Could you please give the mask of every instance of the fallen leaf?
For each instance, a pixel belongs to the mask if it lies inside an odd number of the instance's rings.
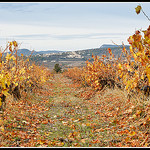
[[[105,130],[102,128],[98,129],[96,129],[95,132],[103,132]]]
[[[132,131],[128,133],[130,136],[133,136],[137,133],[134,131]]]
[[[4,126],[3,124],[0,128],[1,131],[4,132]]]
[[[85,139],[81,139],[81,141],[82,143],[86,143],[87,138]]]

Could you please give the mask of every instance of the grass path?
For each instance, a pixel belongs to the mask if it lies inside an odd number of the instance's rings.
[[[146,129],[140,126],[141,128],[136,124],[137,120],[132,117],[134,113],[135,108],[134,107],[136,102],[132,102],[126,99],[126,95],[122,91],[106,89],[105,92],[101,91],[96,93],[89,87],[83,87],[77,83],[73,83],[73,81],[64,77],[60,74],[56,74],[53,79],[46,83],[42,88],[38,90],[33,93],[29,93],[25,97],[18,101],[12,101],[11,97],[7,101],[7,108],[4,114],[4,118],[0,120],[0,146],[3,147],[50,147],[91,147],[104,147],[108,146],[112,147],[115,146],[119,147],[128,146],[141,146],[149,142],[147,140],[144,144],[144,137],[142,141],[142,145],[140,141],[138,145],[139,139],[135,136],[140,136],[140,133],[136,132],[136,134],[131,132],[132,131],[147,130],[147,126]],[[129,142],[134,139],[134,142]],[[131,112],[127,112],[130,110]]]

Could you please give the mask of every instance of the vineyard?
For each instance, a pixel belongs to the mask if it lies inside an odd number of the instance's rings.
[[[102,118],[104,116],[112,119],[109,123],[108,131],[110,129],[112,134],[113,130],[118,128],[117,134],[122,136],[123,140],[119,142],[120,146],[140,146],[140,139],[140,138],[144,137],[144,139],[141,143],[145,145],[142,146],[149,146],[150,142],[149,130],[150,120],[149,100],[150,90],[150,25],[147,30],[142,31],[144,34],[143,38],[140,31],[136,31],[134,35],[130,36],[128,39],[130,46],[130,51],[128,52],[125,47],[123,47],[121,56],[116,59],[112,52],[110,48],[108,48],[109,56],[104,55],[100,58],[97,56],[91,56],[94,60],[92,63],[88,61],[86,63],[86,67],[82,68],[73,68],[64,73],[65,76],[69,78],[74,80],[75,83],[80,83],[82,86],[92,88],[90,91],[81,94],[82,97],[89,100],[97,93],[105,93],[109,88],[113,91],[118,90],[118,96],[114,99],[111,97],[105,99],[105,103],[110,102],[114,106],[108,105],[104,105],[101,101],[100,103],[94,102],[98,105],[100,105],[98,110],[94,114],[99,114]],[[126,93],[126,100],[118,101],[119,92],[122,93],[122,92]],[[111,146],[119,146],[118,144],[111,142],[110,143]],[[94,129],[100,132],[104,132],[103,128],[98,129]],[[107,111],[104,113],[103,107],[107,107]],[[125,129],[123,130],[119,131],[121,127]],[[97,138],[98,143],[100,142]]]
[[[92,55],[92,61],[87,60],[85,67],[77,68],[79,67],[69,68],[63,72],[59,73],[60,68],[54,73],[44,66],[39,66],[30,60],[31,56],[27,57],[23,55],[19,56],[16,54],[19,46],[16,41],[8,42],[5,49],[0,51],[0,137],[0,146],[3,147],[150,147],[150,103],[149,99],[150,93],[150,25],[146,30],[142,31],[141,30],[135,31],[135,34],[129,37],[128,40],[130,47],[129,51],[124,47],[119,49],[123,52],[117,58],[112,52],[110,48],[108,48],[108,55],[102,55],[102,57]],[[139,5],[136,9],[137,14],[141,11],[141,7]]]

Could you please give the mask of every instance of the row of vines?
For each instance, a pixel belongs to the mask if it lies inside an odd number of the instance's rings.
[[[127,90],[128,94],[137,93],[141,91],[148,95],[149,93],[148,89],[150,88],[150,25],[147,30],[143,31],[136,31],[134,35],[130,36],[128,39],[128,41],[130,45],[130,49],[128,50],[126,49],[124,45],[123,45],[121,57],[120,55],[117,59],[113,54],[110,48],[108,48],[109,56],[103,55],[101,56],[103,57],[96,56],[92,56],[93,60],[92,62],[91,62],[87,60],[86,62],[86,66],[83,68],[77,68],[68,69],[68,71],[64,73],[67,76],[76,80],[80,81],[85,86],[90,86],[94,88],[96,90],[101,90],[106,86],[112,87],[112,88],[116,87]],[[144,34],[142,37],[142,33]]]
[[[19,57],[17,53],[18,49],[18,43],[15,41],[11,41],[13,42],[9,42],[4,50],[1,49],[0,56],[0,106],[2,111],[4,109],[4,105],[6,101],[6,99],[9,95],[13,95],[14,99],[20,99],[22,95],[22,91],[29,92],[34,88],[39,87],[41,87],[43,83],[47,81],[50,76],[50,73],[48,69],[42,66],[38,66],[33,63],[30,60],[29,62],[30,57],[25,57],[22,53]],[[8,51],[10,52],[5,52]]]
[[[105,107],[109,110],[105,112],[105,109],[99,109],[102,111],[96,111],[95,116],[99,114],[102,118],[102,114],[108,115],[112,120],[115,118],[115,124],[114,128],[116,128],[118,133],[114,134],[122,138],[119,143],[114,146],[121,147],[150,147],[150,135],[149,131],[150,127],[150,106],[149,102],[150,88],[150,25],[147,30],[143,31],[136,31],[135,34],[129,37],[128,40],[130,46],[127,50],[125,46],[121,49],[122,53],[118,58],[114,56],[111,49],[108,48],[109,55],[96,56],[92,56],[93,61],[87,60],[86,62],[86,66],[82,68],[69,68],[65,73],[64,71],[64,76],[72,79],[76,82],[80,83],[81,87],[87,89],[91,90],[102,95],[106,92],[111,90],[112,92],[116,90],[118,91],[118,98],[122,92],[126,95],[125,100],[121,99],[117,100],[112,98],[108,99],[107,98],[103,99],[100,95],[99,100],[102,104],[98,108]],[[85,97],[90,97],[90,102],[94,104],[93,100],[97,98],[90,91],[90,95],[87,95],[88,91],[81,95],[85,100]],[[116,109],[113,115],[109,116],[110,112],[112,112],[109,105],[103,105],[103,102],[111,104],[114,104],[114,109]],[[115,104],[120,101],[119,108]],[[122,113],[118,114],[118,110]],[[99,131],[103,131],[102,127]],[[109,119],[106,116],[105,120]],[[110,122],[108,126],[110,126]]]

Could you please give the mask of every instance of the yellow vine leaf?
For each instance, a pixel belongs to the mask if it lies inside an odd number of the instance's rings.
[[[129,132],[130,137],[131,136],[133,136],[137,133],[134,131],[133,131]]]
[[[2,90],[2,92],[5,96],[9,96],[8,90],[6,89],[4,90]]]
[[[10,59],[14,59],[12,60],[15,61],[17,59],[13,56],[12,55]]]
[[[141,78],[143,81],[144,79],[144,73],[142,73]]]
[[[16,68],[17,67],[12,67],[11,71],[12,70],[13,72]]]
[[[11,54],[7,53],[6,57],[5,57],[7,61],[11,59]]]
[[[3,124],[0,128],[1,131],[4,132],[4,126]]]
[[[23,68],[19,71],[19,74],[24,74],[25,72],[25,67]]]
[[[121,70],[123,69],[121,64],[119,63],[118,65],[118,69]]]
[[[11,43],[15,46],[13,47],[17,47],[18,45],[19,44],[15,41],[14,41]]]
[[[128,89],[131,84],[131,80],[130,82],[128,79],[127,84],[125,87],[126,91]]]
[[[12,46],[13,44],[13,42],[9,42],[10,44],[8,45]]]
[[[142,8],[139,4],[135,9],[136,13],[139,14]]]

